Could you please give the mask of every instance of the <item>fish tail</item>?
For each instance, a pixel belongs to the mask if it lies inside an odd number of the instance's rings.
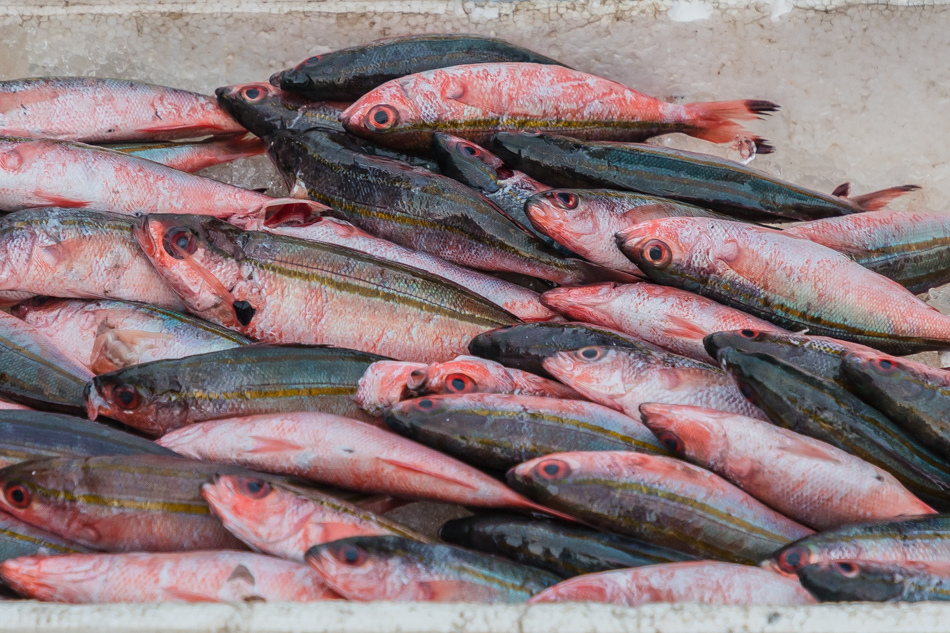
[[[739,124],[734,120],[753,120],[778,110],[779,106],[769,101],[759,100],[739,100],[735,101],[689,103],[683,106],[690,129],[684,131],[691,136],[716,143],[728,143],[739,137],[750,138],[755,144],[757,154],[768,154],[774,152],[774,147],[767,141],[757,136]]]
[[[875,211],[884,207],[897,198],[909,193],[920,189],[919,185],[902,185],[904,186],[893,187],[863,195],[847,198],[853,203],[862,211]]]

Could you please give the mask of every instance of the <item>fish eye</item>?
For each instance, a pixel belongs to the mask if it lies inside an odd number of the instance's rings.
[[[576,208],[578,204],[578,199],[577,195],[569,192],[560,191],[553,195],[557,205],[563,209],[568,210]]]
[[[419,409],[426,410],[431,410],[435,405],[434,401],[425,397],[424,399],[417,401],[416,405]]]
[[[570,468],[568,464],[560,460],[554,459],[550,459],[540,462],[536,468],[537,475],[542,479],[548,481],[555,481],[563,478],[570,474]]]
[[[353,566],[358,566],[364,563],[367,558],[366,552],[360,548],[354,545],[346,545],[338,550],[336,558],[342,563]]]
[[[31,490],[24,484],[17,482],[10,482],[4,488],[4,496],[7,502],[16,509],[25,509],[31,504],[32,498]]]
[[[845,561],[837,561],[832,565],[838,573],[847,578],[856,578],[859,574],[859,570],[856,564]]]
[[[166,231],[163,241],[163,247],[167,254],[176,259],[184,259],[184,254],[193,254],[197,249],[197,241],[194,234],[190,229],[183,227],[174,227]]]
[[[371,130],[378,131],[387,131],[393,128],[398,122],[399,116],[395,108],[389,105],[384,104],[375,106],[369,110],[366,116],[366,124]]]
[[[783,551],[779,556],[777,562],[779,568],[786,573],[796,573],[808,564],[809,554],[806,549],[799,547],[793,547]]]
[[[743,329],[739,331],[739,335],[744,338],[749,339],[754,339],[758,335],[757,331],[750,329]]]
[[[886,358],[878,358],[872,361],[874,367],[878,370],[884,373],[889,373],[895,371],[897,368],[897,364],[891,360]]]
[[[446,377],[445,382],[445,389],[452,393],[471,393],[477,391],[477,384],[469,376],[459,373],[455,373]]]
[[[658,437],[661,443],[672,453],[677,454],[682,452],[685,448],[682,440],[677,435],[670,431],[663,431]]]
[[[663,268],[669,265],[672,260],[672,254],[668,245],[663,241],[656,239],[649,239],[639,249],[640,258],[645,265],[655,268]]]
[[[595,360],[599,359],[602,355],[602,350],[597,347],[587,347],[577,351],[577,355],[582,358],[586,360]]]
[[[757,401],[757,395],[755,391],[749,384],[744,382],[740,382],[737,386],[740,393],[744,398],[752,404],[755,405]]]
[[[238,488],[241,494],[252,499],[260,499],[267,496],[272,491],[270,484],[260,480],[248,478],[243,478],[238,481]]]
[[[322,56],[321,55],[318,55],[307,58],[304,63],[311,63],[311,64],[319,62]]]
[[[460,147],[460,151],[464,154],[468,156],[473,157],[479,156],[480,152],[479,148],[471,144],[461,144]]]
[[[259,86],[255,85],[243,87],[240,93],[241,96],[246,102],[253,103],[260,101],[266,96],[266,91]]]
[[[113,402],[120,408],[127,411],[136,409],[141,405],[142,399],[141,395],[135,387],[129,384],[121,384],[114,388],[112,395]]]

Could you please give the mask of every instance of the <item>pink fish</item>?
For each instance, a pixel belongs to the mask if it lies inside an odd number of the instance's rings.
[[[571,578],[545,590],[529,600],[530,604],[557,602],[599,602],[632,607],[653,603],[695,603],[725,605],[809,605],[817,602],[799,583],[797,578],[785,576],[759,568],[723,562],[697,561],[654,565],[589,574]]]
[[[208,551],[177,553],[75,554],[56,556],[30,556],[11,559],[0,564],[0,577],[20,594],[33,599],[74,604],[180,602],[309,602],[339,598],[310,567],[298,563],[246,552]]]
[[[703,337],[716,332],[749,329],[768,332],[784,332],[782,328],[699,295],[669,287],[646,283],[623,284],[609,282],[587,286],[556,288],[543,294],[541,300],[547,306],[573,320],[587,322],[617,330],[685,356],[707,362],[711,360],[703,345]]]
[[[415,395],[455,394],[466,393],[494,393],[569,399],[583,399],[576,391],[558,382],[521,370],[507,367],[497,362],[471,356],[460,356],[453,360],[442,363],[431,363],[425,369],[419,368],[410,374],[406,384],[409,390]]]
[[[225,138],[214,138],[199,142],[187,143],[173,142],[142,144],[126,144],[109,146],[110,149],[165,165],[177,170],[193,173],[209,167],[233,161],[242,158],[260,155],[266,151],[261,139],[253,136],[238,136]]]
[[[778,108],[772,102],[755,100],[682,104],[667,103],[640,93],[616,82],[560,66],[510,62],[463,65],[427,71],[392,80],[367,93],[342,113],[341,120],[348,131],[386,145],[404,148],[429,148],[435,131],[447,132],[483,145],[498,131],[517,131],[529,128],[533,131],[565,134],[588,140],[636,141],[671,132],[681,132],[713,142],[730,143],[739,135],[759,141],[759,153],[765,153],[772,148],[732,120],[753,120]]]
[[[407,386],[411,373],[418,371],[425,371],[428,366],[424,363],[416,363],[397,361],[379,361],[369,366],[359,382],[357,392],[353,398],[369,415],[381,416],[387,409],[401,401],[415,396]]]
[[[315,411],[254,416],[196,424],[172,432],[157,440],[159,444],[183,455],[215,462],[244,465],[260,471],[291,475],[353,490],[481,507],[502,507],[542,512],[562,516],[530,501],[474,468],[427,447],[365,423]]]

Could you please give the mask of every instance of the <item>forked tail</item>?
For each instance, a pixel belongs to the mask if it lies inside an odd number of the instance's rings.
[[[693,126],[684,132],[694,137],[716,143],[730,143],[740,136],[750,139],[756,144],[756,154],[766,154],[774,152],[775,147],[734,121],[760,119],[769,114],[778,110],[779,106],[772,102],[763,100],[738,100],[734,101],[690,103],[683,106],[687,113],[686,123]]]

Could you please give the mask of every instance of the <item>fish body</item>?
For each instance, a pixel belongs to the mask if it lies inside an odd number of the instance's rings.
[[[944,565],[930,566],[920,563],[905,563],[862,561],[836,561],[807,566],[799,570],[799,578],[802,585],[821,601],[875,602],[914,602],[950,600],[950,571]]]
[[[98,376],[92,382],[86,398],[89,417],[93,419],[100,415],[115,419],[150,435],[162,435],[172,430],[194,423],[237,416],[288,411],[314,410],[345,415],[361,415],[361,410],[352,400],[365,369],[381,358],[376,355],[339,348],[295,345],[252,345],[216,352],[141,364]]]
[[[472,64],[429,70],[389,81],[359,97],[340,117],[348,132],[394,147],[423,148],[430,146],[435,131],[445,131],[480,144],[487,142],[494,133],[527,129],[540,133],[559,133],[590,140],[638,141],[666,133],[681,132],[715,142],[732,142],[737,135],[758,139],[733,120],[751,120],[778,108],[775,104],[765,101],[746,101],[682,104],[667,103],[633,90],[619,83],[553,64],[509,63]],[[768,151],[765,142],[760,150]]]
[[[919,188],[911,185],[887,189],[854,199],[825,194],[796,185],[736,162],[704,154],[653,145],[583,141],[559,135],[502,132],[495,136],[490,148],[513,167],[544,179],[553,187],[592,187],[632,191],[692,204],[733,217],[764,220],[808,220],[878,209],[900,195]]]
[[[907,359],[894,357],[869,350],[864,352],[850,351],[842,355],[842,370],[845,380],[860,397],[883,413],[944,459],[950,457],[950,372]]]
[[[10,292],[76,298],[118,299],[143,302],[170,309],[181,308],[182,304],[175,293],[155,271],[133,237],[134,219],[122,215],[101,213],[77,209],[34,209],[12,213],[0,219],[0,289]]]
[[[469,344],[469,352],[473,355],[494,360],[508,366],[543,376],[551,376],[543,366],[543,360],[559,351],[569,351],[591,346],[602,346],[623,347],[637,350],[658,351],[658,347],[617,331],[586,323],[545,322],[541,323],[527,323],[501,327],[478,335]]]
[[[632,450],[662,455],[666,452],[647,429],[638,421],[607,407],[584,401],[501,394],[472,393],[470,394],[431,396],[401,402],[386,412],[385,421],[390,429],[404,436],[483,468],[506,469],[539,456],[567,451]]]
[[[127,455],[35,460],[0,469],[0,507],[14,517],[90,548],[116,552],[141,551],[161,552],[226,549],[243,549],[243,544],[229,533],[211,513],[201,494],[201,486],[218,473],[247,473],[241,469],[163,455]]]
[[[67,415],[27,410],[0,411],[0,468],[29,460],[59,457],[80,457],[106,455],[125,455],[152,454],[174,456],[172,451],[159,446],[150,440],[97,423]]]
[[[83,410],[83,391],[87,382],[93,377],[93,373],[78,360],[56,346],[54,342],[30,325],[8,313],[0,312],[0,395],[6,400],[40,409],[70,412]]]
[[[42,555],[57,555],[79,553],[89,551],[85,547],[25,523],[5,513],[0,513],[0,562],[24,556]]]
[[[760,420],[700,408],[655,404],[641,405],[644,422],[675,455],[719,475],[786,516],[818,530],[825,530],[849,524],[934,513],[933,509],[918,499],[886,471],[830,445]]]
[[[310,568],[302,564],[253,553],[237,551],[201,551],[193,552],[101,554],[75,554],[52,557],[29,556],[0,563],[0,577],[22,595],[36,600],[78,604],[122,603],[200,602],[310,602],[339,598]]]
[[[764,419],[763,414],[745,399],[726,374],[707,364],[667,352],[655,352],[621,348],[597,347],[586,347],[578,350],[558,352],[545,360],[544,365],[547,371],[591,400],[622,412],[631,417],[638,418],[640,404],[651,402],[697,406],[731,412]]]
[[[950,282],[950,214],[938,212],[897,211],[883,210],[838,218],[818,220],[790,227],[786,231],[794,235],[808,239],[845,254],[864,267],[899,283],[916,295],[931,288]]]
[[[619,331],[684,356],[706,362],[712,360],[703,345],[703,338],[712,333],[729,330],[746,329],[769,332],[783,332],[782,328],[699,295],[669,287],[646,283],[624,284],[609,282],[589,286],[556,288],[542,294],[541,302],[569,319],[596,324]]]
[[[526,565],[546,570],[565,578],[602,571],[678,561],[693,560],[692,556],[635,539],[560,522],[508,515],[491,514],[451,520],[440,528],[438,536],[447,542],[491,554],[500,555]]]
[[[617,233],[640,222],[665,217],[716,217],[714,213],[700,207],[671,200],[631,192],[602,189],[575,190],[546,188],[525,199],[522,204],[527,219],[535,229],[588,260],[607,268],[620,270],[642,277],[640,269],[622,254],[613,237]]]
[[[255,551],[302,563],[306,552],[312,546],[355,536],[396,535],[422,541],[428,540],[407,528],[345,501],[313,489],[305,489],[249,477],[222,475],[203,486],[202,493],[215,516],[219,518],[227,529]]]
[[[236,418],[199,424],[175,431],[161,438],[159,444],[187,456],[208,461],[242,465],[258,470],[301,477],[312,481],[364,492],[482,507],[504,507],[546,511],[480,471],[436,451],[389,432],[358,421],[322,413],[300,412]]]
[[[827,443],[858,457],[890,473],[908,489],[925,502],[938,509],[950,508],[950,465],[933,453],[927,444],[919,441],[895,423],[842,387],[800,370],[789,364],[766,354],[741,352],[727,348],[719,352],[720,363],[735,381],[740,391],[765,413],[773,424]]]
[[[621,248],[652,281],[698,293],[794,331],[808,330],[812,335],[825,335],[897,353],[908,353],[947,347],[950,343],[950,318],[924,303],[897,283],[868,270],[845,256],[825,246],[769,228],[707,218],[669,218],[642,223],[620,234]]]
[[[293,223],[272,226],[274,219],[266,218],[266,210],[243,216],[229,218],[230,222],[246,230],[263,231],[294,238],[345,247],[388,261],[418,269],[453,282],[505,309],[521,319],[534,321],[554,318],[555,314],[541,304],[538,293],[523,286],[449,262],[438,256],[404,247],[390,241],[373,236],[345,221],[329,217],[321,217],[300,225]]]
[[[605,451],[561,453],[530,460],[510,470],[506,479],[513,488],[600,529],[625,535],[697,556],[754,565],[783,545],[811,534],[811,530],[777,513],[715,474],[673,458],[634,452]]]
[[[444,279],[347,248],[256,232],[246,232],[215,218],[177,215],[147,217],[135,235],[147,256],[193,314],[262,342],[331,345],[412,361],[428,362],[449,359],[464,351],[470,339],[481,332],[517,320],[513,315],[469,291]]]
[[[174,142],[111,145],[107,148],[123,153],[155,162],[177,170],[193,173],[209,167],[230,162],[239,159],[263,154],[266,150],[261,140],[255,137],[239,136],[222,139],[212,138],[203,141],[186,143]]]
[[[346,136],[317,129],[304,132],[278,132],[268,138],[268,152],[287,182],[313,200],[333,208],[328,214],[347,221],[372,234],[405,247],[435,255],[460,265],[487,271],[509,271],[561,283],[575,283],[585,278],[577,262],[565,261],[560,255],[510,219],[486,198],[455,180],[384,158],[369,156],[352,148]]]
[[[724,605],[807,605],[817,602],[795,579],[755,567],[712,561],[698,561],[655,565],[590,574],[562,582],[531,598],[530,604],[557,602],[599,602],[631,607],[652,603],[692,603]]]
[[[427,70],[462,64],[500,62],[528,62],[546,64],[560,64],[552,59],[500,39],[468,34],[435,34],[431,35],[414,35],[390,38],[309,57],[292,68],[276,73],[270,79],[271,83],[285,90],[299,93],[314,99],[356,99],[379,85],[396,78]]]
[[[424,602],[463,602],[496,603],[524,602],[532,595],[557,582],[558,578],[546,572],[499,558],[449,545],[422,543],[395,536],[354,537],[314,547],[307,553],[306,560],[333,589],[349,600],[378,600]]]
[[[240,133],[246,131],[221,108],[212,97],[182,90],[127,80],[86,77],[42,77],[0,81],[0,135],[45,138],[85,142],[117,142],[165,140]]]

